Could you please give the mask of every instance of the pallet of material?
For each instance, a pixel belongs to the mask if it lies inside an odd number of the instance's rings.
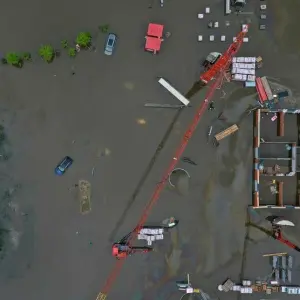
[[[247,69],[255,69],[255,63],[233,63],[232,66],[232,68],[236,68]]]
[[[219,141],[232,134],[238,130],[239,129],[237,125],[235,124],[231,126],[223,131],[219,133],[214,136],[217,141]]]
[[[255,57],[233,57],[233,58],[232,62],[243,63],[255,63],[256,59]]]

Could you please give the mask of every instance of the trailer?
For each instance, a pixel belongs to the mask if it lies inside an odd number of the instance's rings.
[[[162,41],[163,43],[163,32],[164,26],[160,24],[151,23],[148,25],[148,29],[147,34],[145,37],[146,40],[144,50],[145,48],[145,51],[151,52],[154,54],[155,54],[159,53],[161,46]]]

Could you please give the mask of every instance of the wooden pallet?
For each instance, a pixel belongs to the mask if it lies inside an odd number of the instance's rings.
[[[231,126],[223,131],[219,133],[214,136],[217,141],[219,141],[232,134],[238,130],[239,129],[237,125],[235,124]]]

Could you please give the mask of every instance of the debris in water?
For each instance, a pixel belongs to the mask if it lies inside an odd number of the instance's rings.
[[[196,166],[198,164],[192,160],[191,159],[187,157],[183,157],[182,160],[184,162],[189,163]]]
[[[104,156],[109,156],[111,153],[110,149],[106,148],[104,150]]]
[[[91,185],[88,181],[84,180],[79,180],[79,188],[80,212],[83,214],[85,214],[91,211]]]
[[[146,124],[146,120],[144,119],[137,119],[137,123],[140,125],[145,125]]]

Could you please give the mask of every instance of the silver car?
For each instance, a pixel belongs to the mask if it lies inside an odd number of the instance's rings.
[[[109,34],[106,41],[105,47],[104,54],[108,55],[112,55],[114,51],[115,45],[116,44],[117,36],[115,35],[116,34],[110,33]]]

